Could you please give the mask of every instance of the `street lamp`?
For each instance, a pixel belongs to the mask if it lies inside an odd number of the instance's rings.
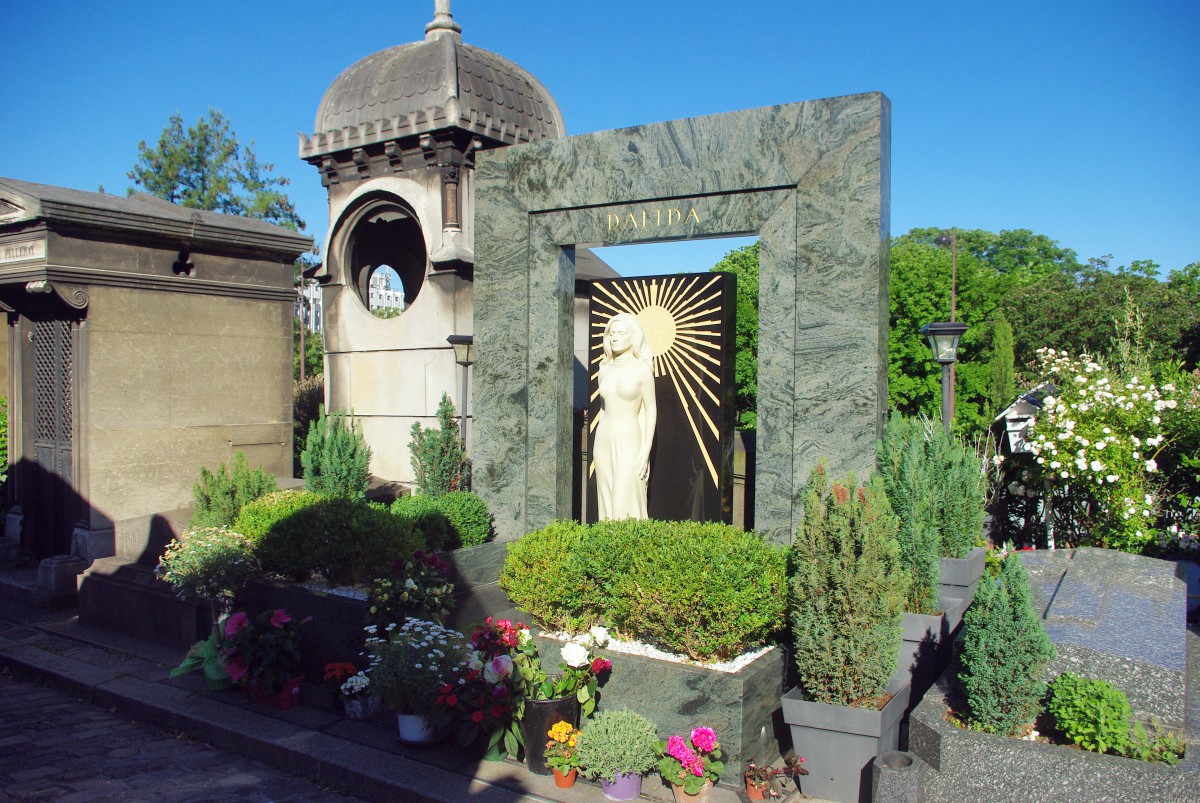
[[[455,355],[456,362],[463,367],[462,389],[460,415],[460,430],[464,452],[466,449],[467,431],[466,427],[468,380],[468,373],[469,367],[472,363],[473,339],[472,335],[449,335],[446,340],[453,348]]]
[[[957,359],[957,351],[961,337],[968,328],[966,324],[954,322],[936,322],[924,325],[920,330],[928,339],[934,358],[942,367],[942,416],[945,432],[949,434],[954,412],[954,389],[953,366]]]

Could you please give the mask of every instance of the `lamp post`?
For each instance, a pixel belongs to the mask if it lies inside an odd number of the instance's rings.
[[[957,350],[961,337],[968,327],[964,324],[955,322],[936,322],[924,325],[920,331],[928,338],[934,359],[942,366],[942,416],[945,433],[949,434],[954,412],[954,389],[953,366],[957,359]]]
[[[467,410],[468,376],[469,367],[472,363],[473,339],[472,335],[448,335],[447,341],[453,348],[455,355],[456,362],[463,367],[462,389],[460,415],[460,428],[463,449],[466,450],[467,436],[466,420]]]

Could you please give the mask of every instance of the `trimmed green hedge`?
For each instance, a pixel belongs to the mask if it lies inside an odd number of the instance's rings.
[[[396,499],[390,507],[390,514],[411,521],[416,530],[421,533],[428,548],[432,550],[443,550],[451,543],[450,521],[439,505],[437,499],[425,494],[414,494]]]
[[[635,638],[698,660],[728,659],[767,641],[784,626],[786,595],[786,549],[767,544],[760,536],[725,525],[706,523],[626,520],[585,526],[572,522],[557,522],[510,544],[500,583],[517,606],[533,615],[544,628],[577,632],[603,620],[624,638]]]
[[[471,492],[461,491],[450,491],[436,498],[424,493],[398,498],[390,508],[392,514],[408,519],[422,533],[429,548],[448,550],[482,544],[491,537],[493,520],[484,500]]]
[[[385,506],[339,497],[322,497],[307,491],[288,491],[266,497],[257,505],[248,506],[239,520],[252,535],[246,534],[254,543],[263,570],[302,579],[315,571],[333,586],[368,582],[379,574],[379,566],[389,566],[397,559],[410,559],[414,550],[426,548],[423,538],[409,519],[391,515]]]

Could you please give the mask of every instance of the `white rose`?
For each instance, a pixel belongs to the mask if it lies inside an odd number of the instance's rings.
[[[562,647],[561,654],[564,661],[568,666],[575,668],[580,668],[590,663],[589,653],[586,647],[573,642],[569,642]]]
[[[589,632],[597,646],[604,647],[608,642],[610,638],[608,631],[605,627],[596,625],[589,629]]]

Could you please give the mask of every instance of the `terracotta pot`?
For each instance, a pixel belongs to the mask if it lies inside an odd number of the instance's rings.
[[[544,752],[550,728],[559,722],[564,721],[577,728],[579,721],[580,705],[575,695],[549,700],[526,700],[521,725],[525,748],[525,759],[528,770],[532,773],[540,775],[550,775],[552,770],[546,765]]]
[[[552,770],[556,786],[562,788],[567,788],[572,787],[575,783],[577,778],[578,770],[573,768],[569,772],[565,774],[557,768],[553,768]]]
[[[301,700],[302,686],[305,677],[304,673],[292,678],[278,693],[267,693],[253,687],[248,687],[250,697],[253,701],[262,703],[283,710],[288,709],[299,704]]]
[[[750,800],[765,800],[768,786],[758,787],[748,779],[746,779],[746,794]]]
[[[708,803],[713,789],[713,785],[711,780],[706,780],[704,784],[696,794],[688,794],[681,785],[672,785],[672,790],[676,803]]]

